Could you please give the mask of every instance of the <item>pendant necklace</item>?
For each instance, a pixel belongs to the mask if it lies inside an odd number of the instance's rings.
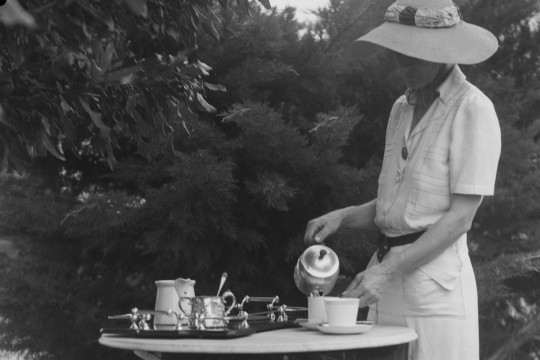
[[[402,151],[401,149],[401,153],[403,160],[407,160],[408,156],[408,151],[406,146],[403,146]]]

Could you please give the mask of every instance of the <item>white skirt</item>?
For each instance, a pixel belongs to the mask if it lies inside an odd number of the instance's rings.
[[[408,360],[479,360],[479,339],[477,294],[476,283],[470,257],[466,254],[461,257],[461,270],[454,286],[450,289],[436,281],[422,270],[417,270],[406,276],[393,280],[383,292],[379,302],[371,306],[367,318],[383,325],[406,326],[415,330],[418,335],[418,340],[409,344]],[[395,256],[407,245],[391,249],[386,258]],[[374,255],[368,267],[379,263]]]

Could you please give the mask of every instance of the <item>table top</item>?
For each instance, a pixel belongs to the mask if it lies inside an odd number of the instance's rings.
[[[99,343],[105,346],[127,350],[139,350],[153,352],[177,353],[222,354],[263,354],[296,353],[326,351],[338,351],[389,346],[407,343],[417,339],[417,334],[410,328],[393,326],[375,325],[372,329],[365,333],[349,335],[343,335],[325,334],[319,331],[302,328],[288,328],[252,334],[248,336],[230,339],[208,339],[194,338],[172,339],[156,339],[121,337],[105,334],[100,337]]]

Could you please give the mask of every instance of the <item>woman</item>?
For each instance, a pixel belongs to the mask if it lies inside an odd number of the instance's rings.
[[[457,64],[472,64],[486,60],[497,50],[497,40],[489,31],[462,21],[458,10],[450,0],[398,0],[388,10],[383,24],[353,43],[362,57],[372,52],[374,45],[390,50],[400,73],[407,86],[407,92],[395,102],[390,115],[387,131],[384,157],[376,199],[362,205],[340,209],[309,221],[304,238],[307,244],[320,243],[340,227],[365,229],[378,228],[381,233],[378,240],[378,249],[365,271],[357,274],[342,296],[360,298],[360,306],[369,306],[369,318],[380,324],[408,326],[416,330],[420,338],[409,346],[409,360],[474,360],[479,358],[477,297],[474,275],[467,249],[466,236],[483,196],[493,194],[500,149],[500,129],[492,103],[482,92],[467,81]]]

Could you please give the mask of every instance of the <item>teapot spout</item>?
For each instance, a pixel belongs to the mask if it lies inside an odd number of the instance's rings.
[[[195,280],[180,278],[178,278],[174,280],[174,287],[180,298],[190,297],[195,297],[194,287],[196,282]]]

